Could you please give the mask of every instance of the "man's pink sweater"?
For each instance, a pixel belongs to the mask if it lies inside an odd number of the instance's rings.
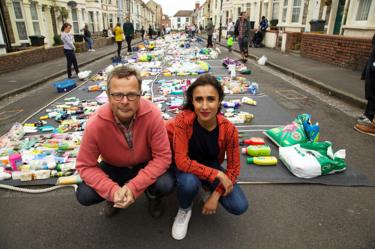
[[[98,166],[98,162],[99,155],[107,163],[114,166],[123,167],[132,167],[144,162],[149,162],[127,185],[136,199],[145,189],[152,184],[169,168],[171,161],[171,154],[169,142],[163,119],[159,110],[154,104],[147,100],[141,99],[139,108],[136,115],[133,126],[133,149],[129,148],[123,132],[117,125],[109,104],[107,103],[100,107],[90,118],[88,122],[82,139],[80,149],[77,158],[77,169],[82,179],[86,184],[94,189],[102,198],[112,201],[115,192],[120,188],[118,184],[112,181]]]

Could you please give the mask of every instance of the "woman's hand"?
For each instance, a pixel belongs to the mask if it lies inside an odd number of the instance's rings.
[[[216,210],[218,205],[218,201],[220,197],[220,195],[218,192],[214,191],[212,193],[205,203],[202,210],[202,214],[207,215],[211,215],[216,213]]]
[[[222,195],[224,196],[228,195],[233,189],[233,184],[231,180],[221,171],[220,170],[217,176],[217,180],[218,178],[219,180],[223,186],[225,190],[225,193]]]

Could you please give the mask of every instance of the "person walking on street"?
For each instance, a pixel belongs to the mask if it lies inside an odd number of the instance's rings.
[[[227,30],[227,40],[228,38],[233,36],[234,32],[235,25],[231,18],[229,18],[229,20]]]
[[[367,104],[363,115],[357,119],[357,123],[354,127],[354,129],[362,133],[370,135],[375,136],[375,120],[374,116],[375,112],[375,34],[372,39],[372,50],[370,56],[364,69],[361,77],[365,82],[365,97],[367,101]]]
[[[145,31],[143,25],[141,28],[141,36],[143,42],[144,40]]]
[[[211,48],[213,47],[212,38],[214,31],[214,26],[212,20],[212,18],[209,18],[209,20],[207,24],[206,30],[208,38],[207,41],[207,48]]]
[[[172,172],[168,171],[171,161],[171,155],[170,146],[166,129],[160,110],[151,102],[141,97],[141,90],[142,80],[138,71],[129,66],[121,66],[115,68],[107,78],[108,85],[107,90],[108,102],[100,107],[89,119],[83,135],[77,159],[77,169],[83,181],[78,186],[76,196],[79,203],[85,206],[93,205],[106,200],[102,213],[107,217],[113,216],[121,209],[125,209],[135,202],[144,192],[149,200],[148,209],[152,217],[158,217],[163,214],[164,206],[162,197],[169,194],[173,191],[175,182]],[[101,162],[97,163],[100,156]]]
[[[134,27],[132,23],[131,24],[130,20],[128,16],[126,19],[126,21],[123,25],[123,29],[128,48],[127,49],[128,53],[131,53],[132,51],[131,42],[134,35]]]
[[[153,34],[153,30],[151,25],[149,25],[148,33],[150,41],[152,38]]]
[[[72,78],[71,65],[72,67],[72,63],[77,76],[79,72],[77,61],[75,54],[74,38],[72,34],[70,34],[70,33],[72,26],[70,23],[64,23],[61,29],[62,33],[61,34],[61,39],[63,43],[64,51],[64,55],[66,56],[67,62],[67,69],[68,79]]]
[[[179,208],[172,227],[172,237],[177,240],[182,240],[187,234],[189,221],[191,217],[193,201],[201,190],[203,206],[202,215],[213,215],[217,212],[219,202],[226,211],[235,215],[242,215],[248,208],[248,201],[243,191],[236,181],[240,173],[240,152],[237,128],[220,113],[221,103],[225,97],[221,84],[217,81],[216,77],[209,74],[203,74],[187,89],[185,103],[181,112],[173,119],[166,122],[168,134],[174,155],[175,165],[176,185]],[[225,168],[221,165],[227,155]]]
[[[235,29],[234,33],[236,37],[237,37],[242,59],[242,60],[245,64],[247,60],[246,58],[248,55],[249,40],[250,30],[250,23],[247,19],[247,13],[245,12],[241,12],[240,17],[237,21],[235,25]]]
[[[123,38],[124,36],[123,31],[121,27],[121,24],[119,23],[117,23],[115,28],[114,31],[115,40],[117,44],[118,49],[117,50],[118,57],[120,57],[121,53]]]
[[[93,40],[91,36],[91,32],[89,31],[88,26],[86,23],[83,29],[84,35],[84,39],[87,45],[88,49],[88,51],[92,51],[90,52],[96,51],[93,48]]]

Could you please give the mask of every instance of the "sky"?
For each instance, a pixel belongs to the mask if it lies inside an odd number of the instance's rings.
[[[163,10],[163,14],[167,14],[169,16],[173,16],[179,10],[193,10],[195,6],[195,2],[198,0],[153,0],[156,2],[161,5]],[[200,3],[202,3],[205,1],[199,0]],[[148,0],[147,0],[143,2],[146,2],[147,4]]]

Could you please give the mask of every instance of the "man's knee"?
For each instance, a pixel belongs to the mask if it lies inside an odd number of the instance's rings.
[[[88,206],[99,203],[100,202],[104,200],[104,199],[99,196],[95,190],[94,190],[83,182],[79,184],[76,193],[76,197],[78,201],[81,205]]]
[[[162,194],[163,195],[168,195],[173,192],[175,184],[175,179],[172,173],[168,171],[166,173],[159,177],[157,181],[155,183],[155,191]]]

